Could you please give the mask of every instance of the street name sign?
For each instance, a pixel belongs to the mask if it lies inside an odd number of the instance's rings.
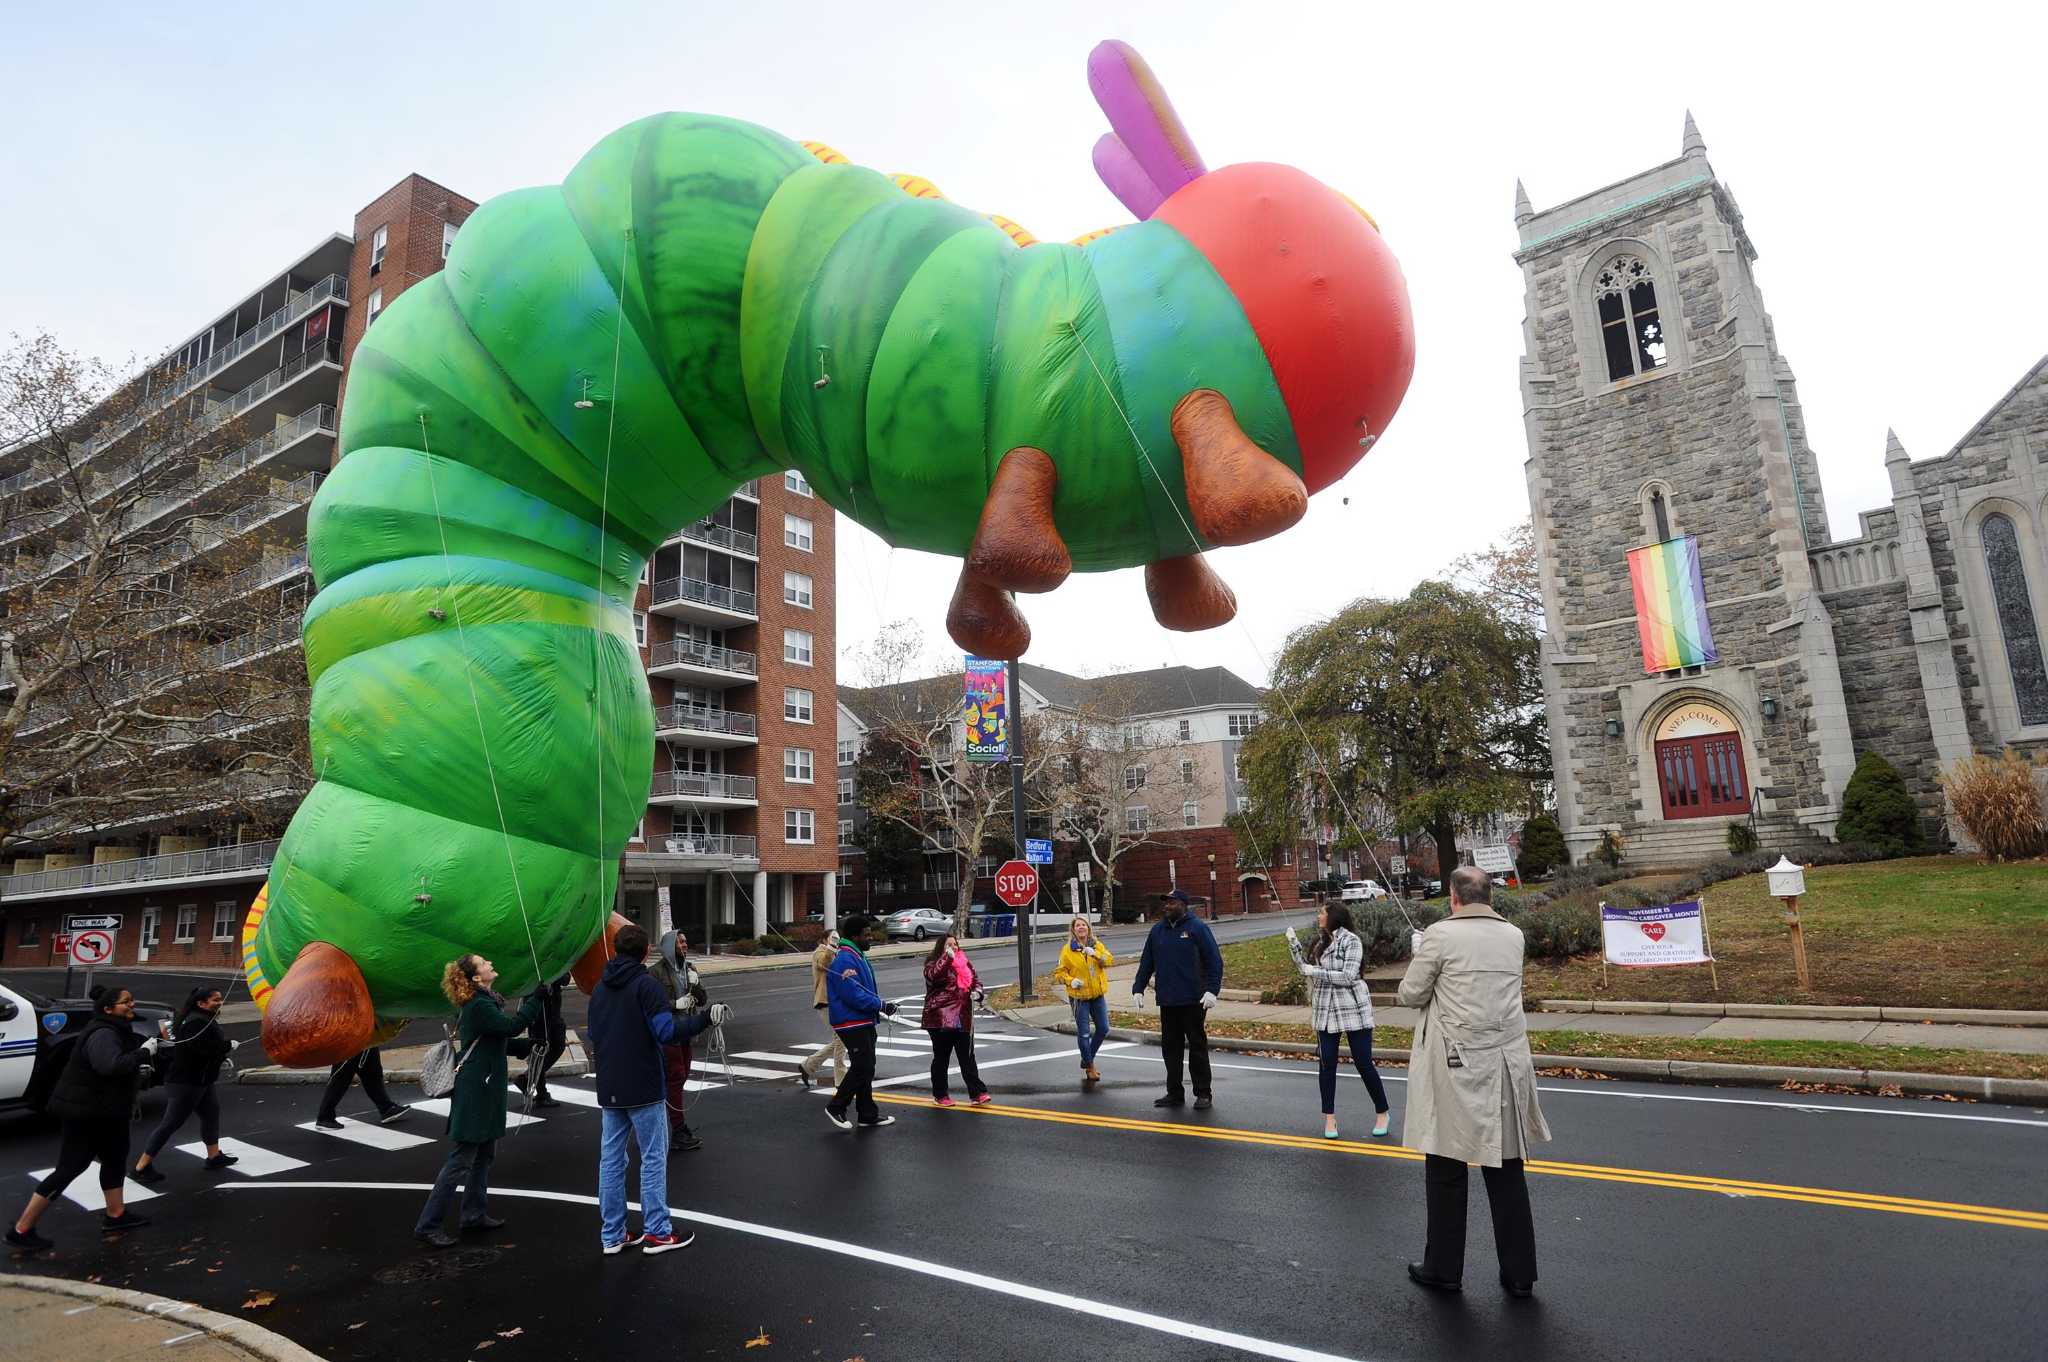
[[[1051,865],[1053,861],[1053,851],[1051,839],[1035,839],[1027,838],[1025,842],[1025,860],[1032,865]]]
[[[1506,844],[1498,844],[1474,848],[1474,863],[1477,869],[1490,873],[1510,873],[1514,868],[1512,852]]]
[[[1037,893],[1038,877],[1034,867],[1024,861],[1012,860],[1004,863],[995,875],[994,886],[997,896],[1007,905],[1014,908],[1023,908],[1032,902]]]

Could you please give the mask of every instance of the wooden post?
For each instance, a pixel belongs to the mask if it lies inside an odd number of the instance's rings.
[[[1604,910],[1607,905],[1603,901],[1598,904],[1598,909],[1602,910],[1601,927],[1602,949],[1602,970],[1601,987],[1602,991],[1606,991],[1608,987],[1608,958],[1605,946]]]
[[[1710,969],[1710,979],[1713,991],[1718,993],[1718,982],[1717,967],[1715,962],[1707,916],[1707,902],[1703,893],[1700,900],[1703,942]]]
[[[1781,900],[1786,906],[1785,918],[1790,930],[1796,974],[1801,991],[1811,991],[1811,983],[1803,939],[1803,931],[1798,910],[1798,897],[1788,896]]]

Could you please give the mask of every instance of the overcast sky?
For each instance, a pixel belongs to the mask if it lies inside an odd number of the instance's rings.
[[[1371,210],[1406,269],[1421,341],[1415,383],[1386,439],[1281,539],[1213,555],[1239,599],[1241,627],[1170,636],[1151,621],[1138,571],[1076,578],[1052,597],[1026,598],[1036,662],[1073,671],[1219,662],[1256,681],[1288,632],[1364,594],[1398,594],[1527,515],[1517,371],[1523,301],[1511,208],[1518,175],[1539,211],[1677,156],[1689,107],[1759,249],[1758,276],[1798,381],[1838,537],[1889,495],[1881,460],[1888,425],[1917,459],[1944,454],[2048,347],[2048,176],[2042,173],[2044,19],[2039,5],[1518,5],[1494,14],[1474,5],[1041,3],[1027,7],[901,3],[884,6],[539,4],[404,5],[370,2],[314,9],[267,4],[37,6],[13,12],[0,58],[1,332],[50,328],[70,346],[119,361],[177,344],[411,170],[477,198],[560,178],[605,131],[663,108],[721,112],[836,146],[861,165],[925,175],[957,202],[1013,217],[1049,241],[1129,219],[1091,171],[1090,147],[1105,125],[1085,86],[1085,56],[1099,38],[1123,37],[1147,55],[1211,167],[1252,159],[1295,163]],[[939,646],[954,564],[893,549],[841,520],[839,623],[843,657],[887,619],[915,618]]]

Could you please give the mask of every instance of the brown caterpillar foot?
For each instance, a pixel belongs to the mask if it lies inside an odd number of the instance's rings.
[[[613,940],[619,930],[630,924],[630,920],[613,910],[601,933],[570,968],[575,985],[586,995],[592,994],[612,953]]]
[[[1016,660],[1030,646],[1031,630],[1008,592],[963,568],[945,620],[951,638],[968,653],[982,658]]]
[[[369,1047],[378,1028],[369,990],[357,965],[345,952],[326,942],[313,942],[302,949],[271,994],[260,1031],[264,1050],[271,1060],[285,1066],[302,1068],[339,1063]]]
[[[1072,559],[1058,531],[1052,512],[1058,473],[1045,451],[1022,445],[1009,451],[999,464],[963,570],[1009,591],[1044,592],[1058,587],[1072,572]]]
[[[1208,566],[1200,554],[1166,559],[1145,566],[1146,590],[1156,621],[1165,628],[1183,632],[1194,632],[1217,627],[1233,619],[1237,608],[1234,593]]]
[[[1222,546],[1248,544],[1281,532],[1298,522],[1306,512],[1308,494],[1300,477],[1250,439],[1240,428],[1226,398],[1213,389],[1196,389],[1180,399],[1171,417],[1171,430],[1182,457],[1187,498],[1197,531],[1209,542]]]

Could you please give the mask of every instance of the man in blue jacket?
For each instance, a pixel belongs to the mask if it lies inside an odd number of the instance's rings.
[[[1207,924],[1189,914],[1187,894],[1177,889],[1162,896],[1166,914],[1151,927],[1133,981],[1133,1003],[1142,1008],[1142,995],[1148,983],[1156,980],[1155,997],[1160,1009],[1163,1053],[1167,1076],[1167,1094],[1154,1102],[1155,1107],[1180,1107],[1185,1101],[1181,1069],[1184,1050],[1195,1093],[1197,1111],[1211,1108],[1211,1076],[1205,1028],[1205,1012],[1215,1004],[1223,979],[1223,959]]]
[[[649,940],[641,926],[620,927],[613,942],[613,954],[589,1003],[586,1035],[593,1052],[602,1127],[600,1174],[601,1251],[609,1256],[637,1243],[649,1255],[687,1246],[695,1236],[690,1232],[676,1233],[667,1208],[666,1180],[669,1140],[662,1045],[681,1043],[730,1014],[720,1004],[706,1012],[680,1014],[644,966]],[[625,1191],[629,1133],[640,1149],[643,1234],[627,1235]]]
[[[858,915],[840,924],[840,946],[828,972],[828,1020],[847,1051],[848,1064],[845,1078],[827,1105],[826,1116],[840,1129],[876,1128],[895,1123],[893,1117],[882,1115],[873,1099],[872,1088],[876,1064],[877,1026],[880,1017],[896,1013],[897,1005],[880,997],[872,968],[859,943],[865,939],[872,922]],[[853,1109],[853,1119],[848,1119],[849,1104]]]

